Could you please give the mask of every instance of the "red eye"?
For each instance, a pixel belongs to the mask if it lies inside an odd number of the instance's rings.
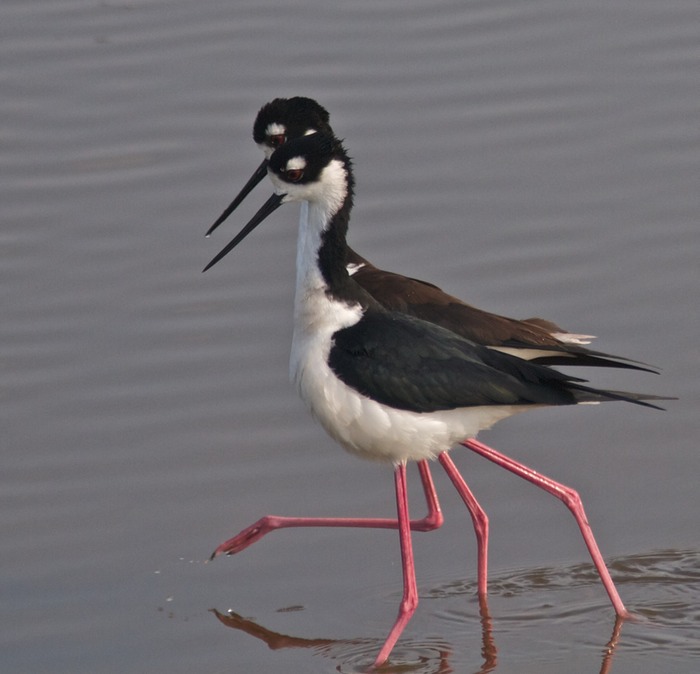
[[[297,182],[302,179],[304,173],[303,169],[289,169],[284,172],[284,177],[287,182]]]
[[[269,146],[276,149],[285,143],[286,139],[285,134],[277,134],[275,135],[269,135],[267,138],[267,142]]]

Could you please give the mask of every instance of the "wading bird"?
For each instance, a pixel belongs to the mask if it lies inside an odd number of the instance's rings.
[[[413,527],[409,518],[406,485],[406,462],[438,459],[469,506],[469,491],[447,453],[458,442],[562,499],[574,514],[618,616],[628,616],[594,540],[576,492],[545,477],[475,440],[478,432],[507,417],[533,408],[620,400],[652,408],[660,396],[594,389],[582,380],[479,344],[439,325],[383,307],[348,271],[346,236],[353,199],[353,173],[347,153],[339,140],[325,133],[314,133],[284,143],[271,155],[266,169],[277,191],[242,230],[204,269],[211,268],[282,203],[301,202],[297,258],[297,274],[290,372],[303,400],[323,427],[343,448],[363,458],[393,463],[398,520],[364,520],[328,518],[264,518],[218,547],[213,556],[237,553],[273,529],[292,526],[381,526],[399,529],[403,571],[404,591],[397,618],[374,662],[374,667],[384,663],[416,608],[418,601],[410,528],[432,528],[425,519]],[[485,551],[479,567],[479,591],[485,595],[486,564]],[[434,493],[428,470],[421,470],[426,496]],[[480,525],[472,503],[470,507],[477,529]],[[442,520],[438,505],[432,520]]]
[[[430,283],[379,269],[346,245],[345,252],[346,267],[357,283],[385,308],[405,313],[442,326],[476,343],[528,360],[551,365],[575,365],[626,368],[655,372],[634,361],[585,348],[593,336],[567,332],[551,322],[538,318],[517,320],[484,311],[463,302]],[[314,100],[306,97],[276,98],[261,108],[256,117],[253,130],[254,140],[265,156],[263,161],[240,192],[207,232],[207,237],[231,214],[267,173],[268,161],[273,152],[287,141],[319,131],[333,136],[327,110]],[[478,579],[479,594],[485,597],[487,584],[488,520],[487,515],[445,454],[443,465],[469,510],[477,539]],[[543,481],[539,477],[530,481],[561,499],[570,510],[584,533],[584,539],[614,604],[614,588],[586,521],[578,493],[551,480]],[[412,530],[427,531],[439,527],[443,520],[427,461],[418,461],[418,467],[428,509],[427,517],[411,522]],[[396,520],[363,520],[363,526],[396,527]],[[269,519],[264,518],[265,525],[255,529],[259,537],[273,525]],[[531,470],[522,474],[512,467],[513,471],[527,479],[538,474]],[[275,521],[276,526],[291,526],[290,522],[283,518]],[[345,519],[333,520],[337,526],[346,526]],[[323,519],[324,526],[330,526],[330,520]],[[495,455],[484,455],[494,460]],[[312,525],[313,518],[306,523]]]

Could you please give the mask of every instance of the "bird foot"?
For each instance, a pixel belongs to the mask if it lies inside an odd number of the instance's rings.
[[[262,518],[233,537],[220,544],[211,555],[210,560],[222,555],[232,555],[240,552],[257,541],[272,530],[278,528],[275,522],[276,518],[267,516]]]

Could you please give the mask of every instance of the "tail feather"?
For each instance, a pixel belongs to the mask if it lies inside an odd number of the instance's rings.
[[[642,362],[588,350],[587,352],[567,351],[560,354],[549,352],[544,356],[532,359],[539,364],[553,366],[579,366],[602,367],[635,370],[658,374],[658,368],[654,369],[654,366],[648,365]]]
[[[624,391],[606,390],[592,388],[576,383],[570,383],[568,387],[571,392],[579,403],[592,402],[615,401],[622,401],[660,410],[664,410],[665,408],[647,401],[666,400],[676,400],[676,397],[656,395]]]

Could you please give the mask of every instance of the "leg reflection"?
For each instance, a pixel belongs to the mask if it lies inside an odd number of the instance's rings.
[[[350,639],[306,638],[288,635],[273,631],[230,610],[224,613],[210,608],[211,613],[225,626],[245,633],[262,641],[272,650],[291,648],[302,648],[311,649],[324,656],[336,660],[357,660],[358,650],[363,653],[362,660],[370,659],[377,646],[377,640],[364,638]],[[429,645],[416,640],[407,639],[403,649],[410,651],[425,651],[426,655],[420,658],[424,665],[432,665],[431,669],[420,669],[431,674],[453,674],[456,670],[449,664],[454,648],[444,640],[438,645],[432,640]],[[482,598],[479,603],[482,632],[482,646],[481,651],[483,662],[475,674],[487,674],[494,671],[497,665],[497,648],[494,641],[492,622],[486,599]],[[396,669],[391,665],[384,665],[377,669],[369,668],[370,672],[380,672],[403,671],[407,663],[400,663],[400,656],[396,655]]]

